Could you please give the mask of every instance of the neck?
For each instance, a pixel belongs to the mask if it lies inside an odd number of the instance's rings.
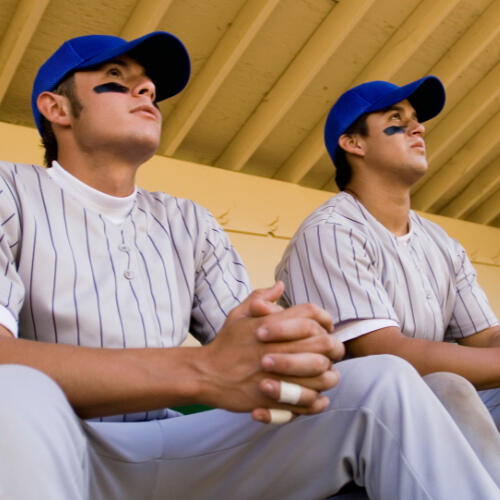
[[[139,165],[130,162],[112,155],[101,154],[97,155],[82,155],[66,154],[61,150],[58,155],[58,161],[62,167],[75,177],[89,186],[95,189],[112,196],[123,197],[130,195],[134,191],[135,185],[135,175]]]
[[[395,186],[377,182],[371,179],[369,183],[358,180],[351,181],[345,191],[357,198],[371,214],[392,233],[397,236],[401,236],[408,233],[409,227],[410,193],[409,188],[399,188]]]

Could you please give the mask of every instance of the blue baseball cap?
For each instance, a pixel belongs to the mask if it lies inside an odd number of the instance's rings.
[[[41,116],[36,103],[38,96],[45,91],[52,91],[66,76],[75,71],[87,69],[105,62],[121,55],[126,54],[140,63],[145,69],[146,73],[156,86],[156,100],[161,101],[178,93],[184,88],[188,81],[190,73],[190,60],[187,50],[179,39],[170,33],[162,31],[157,31],[128,42],[120,37],[105,35],[90,35],[73,38],[65,42],[40,68],[34,80],[31,103],[35,122],[41,134]]]
[[[440,80],[434,76],[428,76],[401,87],[386,81],[373,81],[361,84],[350,89],[340,96],[330,111],[325,124],[324,137],[326,147],[332,160],[336,164],[336,156],[339,150],[338,141],[341,135],[363,114],[379,111],[404,100],[408,99],[415,110],[419,121],[423,122],[436,116],[442,109],[445,103],[445,89]]]

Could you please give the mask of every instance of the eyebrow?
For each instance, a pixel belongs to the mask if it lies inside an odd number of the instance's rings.
[[[118,58],[117,58],[106,61],[102,65],[102,67],[115,64],[123,67],[127,67],[128,66],[127,62],[122,59]]]
[[[382,110],[380,111],[385,114],[391,111],[395,111],[404,112],[405,110],[403,107],[396,104],[397,105],[392,105],[387,107]],[[418,116],[415,110],[412,113],[411,117],[418,120]]]

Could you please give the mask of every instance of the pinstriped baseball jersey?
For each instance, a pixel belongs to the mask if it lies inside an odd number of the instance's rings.
[[[102,211],[87,195],[80,196],[79,181],[65,172],[74,190],[62,188],[49,173],[53,170],[29,165],[0,163],[0,265],[2,272],[0,282],[0,303],[19,323],[19,337],[41,341],[97,347],[168,347],[181,345],[189,331],[203,343],[209,342],[220,328],[230,310],[249,294],[250,286],[246,271],[224,232],[208,212],[191,201],[137,189],[130,201],[130,211],[122,216],[104,207]],[[113,202],[116,198],[97,192],[96,201]],[[149,416],[160,417],[162,412],[151,412]]]
[[[372,216],[363,205],[348,193],[342,192],[329,200],[311,214],[303,223],[289,244],[276,271],[276,277],[284,281],[286,286],[284,300],[287,305],[308,301],[319,304],[331,313],[336,324],[355,324],[345,341],[378,328],[363,329],[363,324],[369,320],[383,320],[381,324],[397,324],[405,335],[439,341],[462,338],[498,323],[484,293],[477,283],[475,272],[462,246],[447,235],[442,228],[410,211],[410,232],[402,237],[396,237]]]

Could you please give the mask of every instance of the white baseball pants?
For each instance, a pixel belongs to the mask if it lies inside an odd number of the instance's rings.
[[[16,500],[117,500],[162,499],[303,500],[326,499],[351,480],[365,487],[370,498],[384,500],[412,499],[499,500],[500,490],[448,413],[415,370],[407,362],[392,356],[374,356],[344,361],[336,365],[341,373],[341,382],[328,393],[332,401],[330,407],[320,415],[299,417],[289,424],[272,426],[256,423],[247,415],[217,410],[158,421],[123,423],[83,422],[77,418],[59,387],[48,377],[30,368],[13,365],[0,365],[0,498]]]

